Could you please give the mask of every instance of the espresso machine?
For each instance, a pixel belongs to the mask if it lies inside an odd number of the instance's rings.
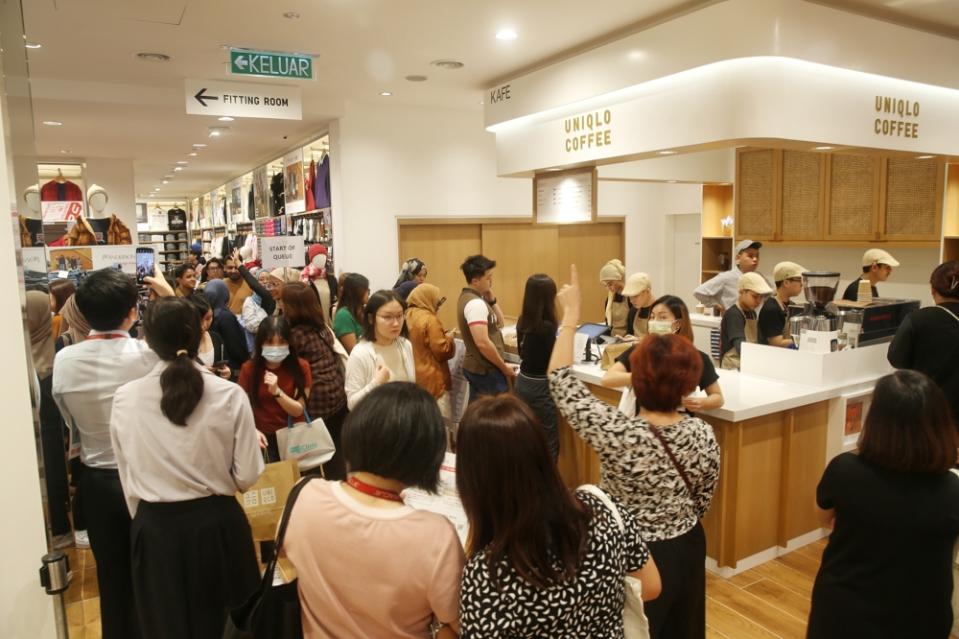
[[[811,271],[802,273],[804,294],[807,301],[803,313],[790,322],[791,332],[799,328],[798,343],[800,351],[823,353],[839,350],[840,311],[833,302],[841,276],[839,272]]]

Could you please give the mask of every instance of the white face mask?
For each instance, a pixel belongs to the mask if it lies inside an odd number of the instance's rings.
[[[285,346],[264,346],[262,349],[262,355],[266,361],[276,364],[284,361],[290,354],[289,345]]]
[[[673,321],[663,320],[649,320],[648,325],[648,332],[651,334],[670,334],[674,332],[673,327]]]
[[[206,366],[212,366],[214,362],[214,351],[211,349],[210,351],[198,353],[198,357],[201,362]]]

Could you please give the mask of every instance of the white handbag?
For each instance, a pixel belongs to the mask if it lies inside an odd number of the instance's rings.
[[[642,584],[640,580],[628,575],[624,575],[624,593],[625,597],[623,613],[624,639],[650,639],[649,623],[644,611],[642,595]],[[603,490],[592,484],[583,484],[576,490],[583,490],[592,494],[601,500],[614,517],[621,533],[625,533],[625,526],[619,511]]]
[[[312,469],[329,461],[335,453],[335,445],[322,418],[312,420],[304,407],[303,416],[305,420],[294,424],[288,416],[288,427],[280,429],[276,433],[279,453],[281,460],[296,460],[300,471]]]

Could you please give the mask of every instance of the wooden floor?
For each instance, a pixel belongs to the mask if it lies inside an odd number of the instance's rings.
[[[98,583],[97,583],[95,563],[92,553],[89,549],[72,548],[65,551],[69,558],[71,570],[73,574],[71,584],[65,595],[68,629],[70,639],[101,639]]]

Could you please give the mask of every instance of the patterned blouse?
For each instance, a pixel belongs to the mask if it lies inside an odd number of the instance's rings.
[[[685,416],[676,424],[658,429],[663,439],[668,443],[677,461],[683,468],[693,488],[691,495],[669,456],[644,419],[627,417],[616,408],[595,397],[581,381],[574,376],[571,367],[564,367],[550,374],[550,391],[558,409],[572,427],[597,453],[601,462],[601,486],[607,493],[622,500],[636,515],[643,538],[648,541],[656,541],[678,537],[692,529],[709,508],[719,475],[720,465],[720,450],[711,426],[698,417]]]
[[[332,344],[333,334],[328,330],[323,334],[315,327],[307,325],[299,325],[292,328],[292,343],[296,350],[298,356],[309,363],[313,382],[307,406],[307,411],[313,419],[333,416],[345,407],[347,402],[344,380],[344,372]]]
[[[575,495],[594,513],[589,523],[587,552],[574,578],[542,589],[535,588],[520,578],[506,559],[496,567],[499,578],[497,586],[491,581],[486,552],[482,551],[470,558],[463,573],[461,600],[462,639],[510,638],[623,639],[624,574],[641,569],[649,557],[648,549],[639,534],[637,522],[621,502],[611,497],[622,517],[625,531],[621,532],[611,512],[597,496],[579,490]]]

